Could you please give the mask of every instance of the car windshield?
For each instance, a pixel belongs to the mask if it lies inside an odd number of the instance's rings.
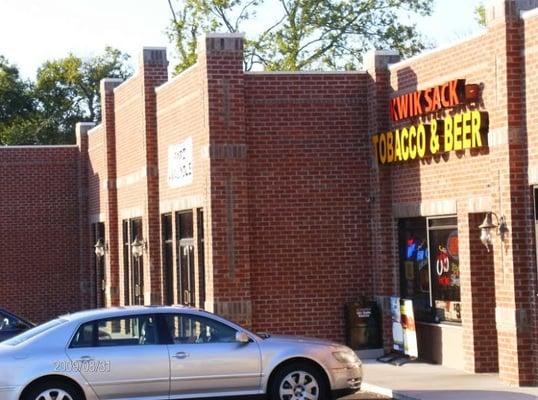
[[[58,318],[37,326],[11,338],[1,343],[3,344],[13,346],[20,344],[36,336],[57,326],[67,322],[67,320]]]

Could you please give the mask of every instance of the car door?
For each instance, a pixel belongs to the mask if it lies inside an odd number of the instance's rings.
[[[170,395],[172,399],[195,394],[206,396],[213,396],[249,394],[259,393],[261,377],[260,349],[258,344],[254,341],[247,343],[238,343],[235,338],[237,332],[235,328],[210,317],[188,312],[163,315],[165,328],[170,335],[168,348],[170,359],[171,378],[170,383]]]
[[[97,394],[100,400],[133,398],[142,399],[161,399],[168,398],[169,392],[169,357],[166,345],[159,343],[155,315],[130,315],[89,322],[82,325],[75,335],[67,351],[71,363],[70,367],[79,371]]]

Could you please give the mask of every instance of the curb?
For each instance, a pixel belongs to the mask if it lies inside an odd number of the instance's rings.
[[[397,400],[420,400],[419,398],[400,393],[389,388],[379,386],[367,383],[368,382],[363,382],[361,386],[361,390],[374,393],[379,395],[388,397]]]

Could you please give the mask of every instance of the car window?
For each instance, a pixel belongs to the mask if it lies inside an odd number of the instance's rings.
[[[68,321],[64,319],[55,319],[46,323],[39,325],[20,334],[6,341],[2,342],[2,344],[11,345],[17,345],[26,341],[42,333],[62,324]]]
[[[19,320],[9,315],[2,313],[0,313],[0,331],[3,331],[14,330],[17,328],[17,324]]]
[[[143,345],[157,344],[157,331],[154,315],[139,316],[125,317],[105,319],[84,324],[78,329],[71,343],[71,348],[86,347],[95,347]],[[97,335],[94,334],[97,328]]]
[[[209,318],[188,314],[170,314],[165,317],[167,330],[170,334],[172,340],[174,344],[228,343],[235,342],[236,331],[235,329],[217,321]]]
[[[90,322],[82,325],[77,331],[71,343],[70,347],[74,348],[85,347],[93,347],[93,331],[94,323]]]

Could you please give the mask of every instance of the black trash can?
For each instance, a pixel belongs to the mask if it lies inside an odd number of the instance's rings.
[[[376,348],[381,347],[380,320],[376,302],[370,301],[347,303],[345,308],[346,320],[346,331],[347,345],[355,350],[361,349]]]

